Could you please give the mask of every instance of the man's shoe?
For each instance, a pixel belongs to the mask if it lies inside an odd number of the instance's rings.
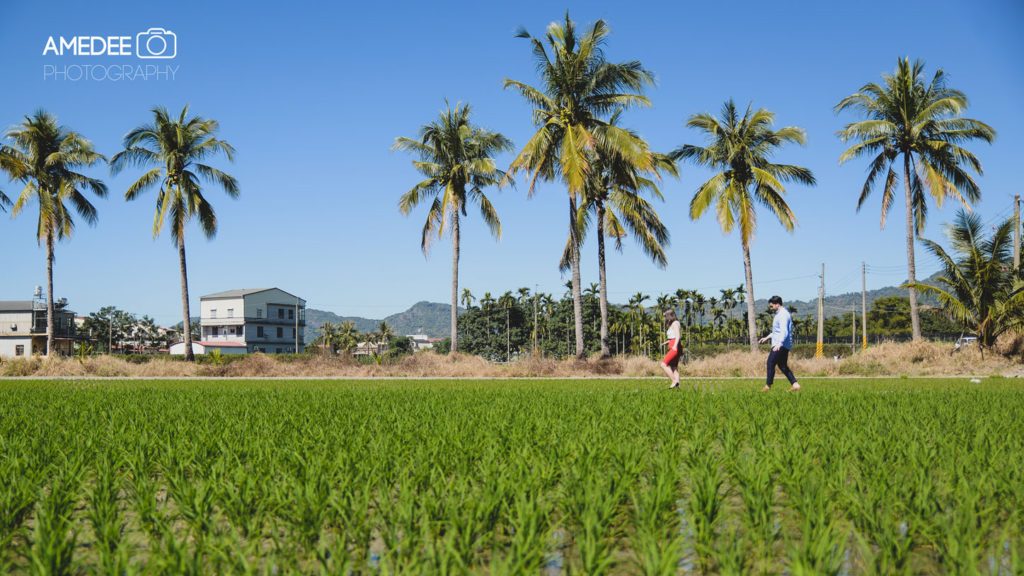
[[[801,385],[800,387],[799,383],[794,383],[791,387],[790,391],[800,391],[801,389]]]

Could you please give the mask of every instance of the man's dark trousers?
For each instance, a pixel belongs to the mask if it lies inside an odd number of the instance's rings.
[[[787,378],[791,384],[796,383],[796,378],[788,366],[788,358],[789,350],[781,345],[777,351],[773,349],[769,354],[767,361],[767,373],[766,386],[771,387],[774,380],[776,365]]]

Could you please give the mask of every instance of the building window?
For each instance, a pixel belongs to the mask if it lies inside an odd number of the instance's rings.
[[[15,348],[15,355],[18,356],[24,356],[25,350],[25,349],[24,345],[16,345]]]
[[[281,348],[276,348],[276,353],[280,354],[281,352]]]
[[[293,309],[289,309],[288,312],[288,319],[294,319],[294,311]]]
[[[233,318],[233,310],[232,308],[228,308],[227,311],[227,317],[229,318]]]
[[[278,317],[279,319],[283,319],[284,317],[284,309],[279,309],[278,312]]]
[[[295,336],[296,338],[296,329],[294,328],[291,329],[293,339]]]
[[[256,311],[256,318],[258,319],[262,318],[262,308],[258,308]]]
[[[215,326],[211,328],[211,336],[215,337],[219,336],[219,328]]]
[[[261,338],[265,336],[264,331],[264,327],[262,326],[258,326],[257,329],[257,337]]]
[[[210,312],[210,318],[217,318],[217,310],[215,309],[211,309]]]
[[[279,338],[283,337],[283,328],[281,327],[277,327],[277,337]]]

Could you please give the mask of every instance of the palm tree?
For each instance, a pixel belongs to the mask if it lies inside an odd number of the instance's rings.
[[[646,331],[647,313],[643,304],[650,296],[637,291],[629,301],[630,312],[628,314],[631,319],[635,322],[639,335],[639,344],[638,351],[644,348],[644,336]]]
[[[192,342],[185,246],[185,229],[190,220],[195,217],[206,237],[211,238],[216,234],[217,222],[214,210],[205,197],[200,183],[201,179],[220,187],[232,198],[238,198],[239,186],[235,178],[203,162],[218,153],[224,153],[229,161],[233,161],[235,150],[229,143],[214,137],[220,127],[217,121],[190,114],[186,105],[176,119],[164,107],[153,108],[154,122],[136,127],[123,138],[124,150],[116,154],[110,162],[112,173],[117,174],[127,166],[152,167],[125,191],[125,199],[131,201],[150,188],[158,188],[153,228],[154,237],[159,235],[166,219],[170,219],[171,237],[178,249],[183,311],[183,331],[186,361],[193,361]]]
[[[783,198],[786,191],[781,181],[794,181],[809,185],[815,185],[815,178],[809,169],[794,165],[774,164],[768,161],[776,149],[787,143],[805,144],[805,131],[798,127],[785,127],[773,132],[774,113],[762,108],[754,112],[749,105],[741,118],[731,99],[722,106],[720,119],[706,113],[692,115],[687,122],[687,126],[702,130],[710,141],[709,147],[683,145],[672,152],[672,158],[690,160],[696,164],[721,171],[699,187],[690,204],[690,219],[700,218],[714,203],[719,225],[726,234],[738,225],[743,252],[746,286],[749,343],[751,351],[757,351],[756,317],[750,256],[750,245],[757,226],[755,205],[760,204],[769,209],[787,231],[792,231],[796,224],[796,217]]]
[[[314,341],[315,344],[322,344],[326,346],[331,355],[335,354],[338,337],[338,328],[328,321],[329,322],[324,322],[318,331],[320,334]]]
[[[954,198],[967,207],[980,199],[980,190],[964,166],[980,175],[983,169],[978,159],[960,145],[978,139],[991,143],[995,137],[995,130],[980,121],[961,117],[968,105],[967,98],[962,92],[948,88],[943,70],[938,70],[928,85],[924,81],[924,61],[899,59],[895,74],[883,75],[884,85],[868,83],[856,93],[841,100],[835,107],[836,113],[849,109],[862,113],[868,119],[849,124],[837,134],[843,142],[857,142],[841,155],[839,164],[866,155],[874,155],[856,207],[859,211],[881,175],[885,173],[880,224],[884,228],[889,210],[894,200],[898,181],[896,162],[902,156],[902,179],[904,188],[908,281],[913,340],[922,338],[917,296],[914,239],[924,228],[927,212],[927,194],[940,206],[944,198]]]
[[[11,209],[12,218],[18,216],[31,200],[38,203],[37,241],[46,245],[47,289],[47,334],[46,353],[48,357],[54,352],[55,336],[55,311],[53,295],[53,266],[56,241],[69,237],[74,229],[74,220],[65,202],[69,201],[75,210],[89,225],[97,223],[97,211],[83,193],[86,188],[101,198],[107,194],[107,186],[101,181],[77,172],[79,168],[92,166],[107,159],[95,151],[92,143],[81,135],[58,124],[57,117],[39,109],[31,117],[26,116],[24,122],[8,130],[5,137],[12,142],[0,152],[0,168],[14,180],[24,183],[24,188]],[[3,195],[0,204],[10,201]]]
[[[1013,232],[1014,221],[1010,218],[997,227],[989,238],[984,237],[984,225],[979,217],[961,209],[953,225],[947,226],[946,231],[956,255],[956,259],[935,242],[922,239],[927,249],[939,259],[943,267],[942,273],[937,279],[942,288],[919,283],[912,286],[925,294],[934,295],[948,316],[977,337],[981,350],[991,346],[1000,335],[1011,330],[1020,331],[1024,328],[1024,289],[1019,282],[1015,286],[1015,273],[1012,268]]]
[[[472,308],[472,304],[476,299],[468,288],[464,288],[461,296],[461,300],[465,309],[468,310]]]
[[[669,233],[650,203],[642,196],[646,191],[659,200],[663,198],[656,184],[662,170],[677,177],[675,163],[665,155],[651,153],[643,160],[651,162],[652,170],[641,170],[634,162],[599,145],[593,163],[593,168],[586,182],[577,220],[579,230],[576,236],[579,240],[585,237],[592,215],[596,221],[596,232],[598,248],[601,324],[601,358],[610,356],[608,345],[608,317],[605,242],[606,235],[614,239],[616,251],[622,252],[622,238],[631,233],[644,253],[659,267],[664,268],[667,263],[663,248],[669,244]],[[572,251],[567,244],[561,265],[563,270],[567,269]],[[615,125],[618,117],[616,112],[609,124]]]
[[[450,230],[452,241],[451,325],[451,355],[458,352],[457,306],[458,302],[458,269],[460,253],[460,215],[467,216],[467,207],[472,201],[479,205],[482,218],[488,225],[493,236],[500,239],[501,233],[500,221],[494,207],[481,190],[487,186],[498,184],[507,174],[497,169],[492,156],[497,153],[512,150],[512,142],[501,134],[473,126],[469,118],[471,106],[457,104],[455,110],[448,106],[438,119],[421,127],[418,139],[398,137],[391,150],[404,150],[418,155],[420,159],[412,163],[426,178],[400,197],[399,208],[405,216],[422,201],[432,200],[422,235],[421,248],[426,256],[435,233],[439,238],[446,230]]]
[[[500,297],[499,297],[497,302],[499,306],[505,310],[506,316],[506,341],[507,347],[506,362],[510,362],[510,309],[516,305],[516,300],[511,291],[508,291]]]
[[[483,297],[480,299],[481,309],[485,314],[486,334],[488,341],[491,335],[490,330],[490,308],[495,303],[495,299],[491,296],[490,292],[485,292]]]
[[[538,129],[511,164],[510,173],[525,170],[531,175],[528,196],[532,196],[536,181],[561,179],[566,185],[569,197],[569,240],[577,359],[584,358],[579,246],[580,240],[576,224],[577,211],[587,178],[595,171],[593,163],[598,145],[624,157],[642,170],[651,169],[651,157],[646,143],[628,131],[613,125],[606,120],[616,110],[650,103],[640,92],[653,81],[653,75],[637,61],[616,64],[606,61],[602,52],[610,30],[603,20],[598,20],[581,35],[577,34],[576,26],[567,13],[563,23],[552,23],[547,29],[546,43],[522,30],[516,36],[530,40],[543,88],[539,89],[508,78],[503,84],[518,91],[534,108],[533,117]]]
[[[351,321],[344,321],[338,325],[337,332],[337,341],[340,349],[350,352],[358,345],[360,338],[359,332],[356,328],[355,323]]]
[[[389,351],[389,343],[391,338],[396,336],[392,326],[385,321],[382,321],[378,326],[375,336],[379,343],[382,342],[384,347],[384,352]],[[378,343],[377,352],[380,353],[381,351]]]

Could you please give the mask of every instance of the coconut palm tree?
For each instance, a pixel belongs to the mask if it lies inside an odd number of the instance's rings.
[[[385,321],[383,321],[377,326],[377,330],[374,336],[378,343],[377,352],[381,353],[380,347],[379,343],[383,343],[383,351],[386,352],[389,350],[389,345],[390,339],[396,336],[392,326]]]
[[[530,40],[543,88],[536,88],[519,81],[506,79],[504,85],[517,91],[534,107],[533,118],[538,129],[510,165],[510,174],[524,169],[531,175],[528,196],[532,196],[536,181],[561,179],[566,185],[569,197],[569,240],[577,359],[584,359],[581,282],[579,267],[579,239],[576,221],[586,180],[594,170],[593,162],[598,145],[624,157],[643,171],[651,168],[650,153],[646,143],[628,131],[611,124],[607,119],[617,110],[650,103],[640,92],[653,82],[653,75],[637,61],[611,63],[604,58],[603,51],[609,32],[606,22],[598,20],[580,35],[567,12],[564,22],[550,24],[544,42],[522,29],[516,36]]]
[[[360,334],[356,327],[354,322],[350,321],[343,321],[338,325],[336,335],[339,348],[348,352],[350,352],[357,347],[360,339]]]
[[[622,252],[622,238],[631,234],[644,253],[662,269],[667,263],[663,248],[669,245],[669,233],[650,203],[642,196],[646,193],[657,199],[663,199],[656,183],[662,171],[677,176],[675,164],[667,155],[650,153],[648,159],[653,167],[649,170],[640,170],[638,166],[621,155],[598,146],[591,172],[586,181],[577,220],[577,239],[585,238],[592,219],[596,222],[596,234],[598,247],[599,287],[601,319],[601,358],[610,356],[608,345],[608,313],[605,244],[605,236],[614,238],[616,251]],[[560,266],[563,271],[569,269],[572,250],[567,243]],[[618,116],[617,112],[609,123],[615,126]]]
[[[868,175],[858,200],[858,212],[883,174],[881,228],[885,226],[889,210],[893,203],[900,178],[897,161],[902,160],[902,180],[904,191],[909,293],[913,339],[918,340],[922,337],[917,295],[914,239],[924,229],[927,213],[927,197],[931,196],[939,207],[945,198],[953,198],[969,209],[970,203],[980,200],[980,190],[967,170],[982,174],[982,165],[973,154],[960,146],[973,140],[993,141],[996,132],[985,123],[960,116],[968,106],[967,97],[961,92],[947,87],[944,73],[940,68],[929,83],[924,82],[924,61],[902,58],[893,75],[883,75],[883,84],[868,83],[854,94],[843,99],[835,107],[836,114],[846,109],[861,113],[867,119],[849,124],[837,134],[843,142],[856,142],[840,156],[840,164],[865,155],[871,157]]]
[[[400,197],[399,206],[402,213],[406,215],[421,202],[432,201],[422,233],[421,248],[427,256],[433,238],[450,230],[452,241],[451,327],[451,355],[458,352],[458,272],[460,252],[460,216],[466,216],[469,203],[478,203],[481,215],[494,237],[501,239],[501,224],[495,209],[483,192],[483,188],[498,184],[507,175],[496,167],[492,155],[512,149],[512,142],[501,134],[473,126],[470,121],[471,106],[458,104],[454,110],[449,106],[432,122],[421,127],[418,139],[397,137],[391,150],[402,150],[418,155],[419,160],[412,163],[426,178]]]
[[[74,229],[74,220],[66,202],[90,225],[97,223],[97,211],[84,194],[86,189],[100,197],[106,196],[107,186],[101,181],[76,171],[82,168],[92,166],[107,159],[94,150],[93,144],[78,133],[58,124],[57,117],[39,109],[31,116],[26,116],[25,121],[8,130],[5,137],[11,142],[0,153],[0,168],[13,180],[23,183],[24,187],[11,209],[12,217],[16,217],[33,201],[38,204],[37,241],[46,245],[47,289],[47,333],[46,356],[54,352],[55,336],[55,309],[53,295],[53,269],[55,242],[70,237]],[[10,201],[4,195],[0,204]]]
[[[771,163],[770,158],[778,148],[787,143],[805,144],[805,131],[793,126],[772,130],[775,114],[765,109],[752,110],[750,104],[741,118],[734,103],[730,98],[723,106],[720,119],[706,113],[691,115],[686,125],[703,131],[710,142],[708,146],[683,145],[670,154],[675,160],[690,160],[697,165],[721,171],[699,187],[690,204],[690,219],[700,218],[713,204],[721,228],[726,234],[738,226],[742,245],[746,284],[748,337],[751,351],[757,351],[756,318],[750,252],[750,247],[757,225],[755,206],[760,204],[769,209],[787,231],[792,231],[796,224],[796,217],[783,198],[786,191],[781,182],[794,181],[813,186],[816,180],[810,170],[799,166]]]
[[[329,354],[333,355],[335,354],[338,340],[338,330],[335,325],[328,321],[323,323],[323,324],[318,331],[320,333],[314,341],[314,344],[322,344],[326,346]]]
[[[927,249],[940,260],[943,269],[938,279],[939,287],[918,283],[912,287],[935,297],[947,315],[977,337],[981,350],[991,346],[1000,335],[1011,330],[1020,332],[1024,327],[1024,289],[1012,268],[1013,258],[1013,220],[1009,219],[998,226],[987,239],[984,234],[985,227],[979,216],[961,209],[952,225],[946,226],[946,232],[952,244],[954,254],[950,254],[937,242],[921,239]]]
[[[214,210],[203,194],[201,180],[219,186],[233,199],[239,196],[239,185],[235,178],[204,162],[221,152],[232,162],[236,151],[230,144],[215,137],[220,127],[217,121],[190,114],[186,105],[175,119],[164,107],[153,108],[153,122],[136,127],[123,138],[123,150],[110,159],[111,172],[116,175],[128,166],[152,167],[126,190],[125,199],[131,201],[147,190],[154,188],[158,189],[153,227],[154,238],[159,235],[166,220],[170,221],[171,238],[177,246],[180,272],[183,313],[183,331],[186,361],[193,361],[192,341],[185,245],[186,226],[193,218],[197,219],[201,230],[207,238],[212,238],[217,232],[217,220]]]

